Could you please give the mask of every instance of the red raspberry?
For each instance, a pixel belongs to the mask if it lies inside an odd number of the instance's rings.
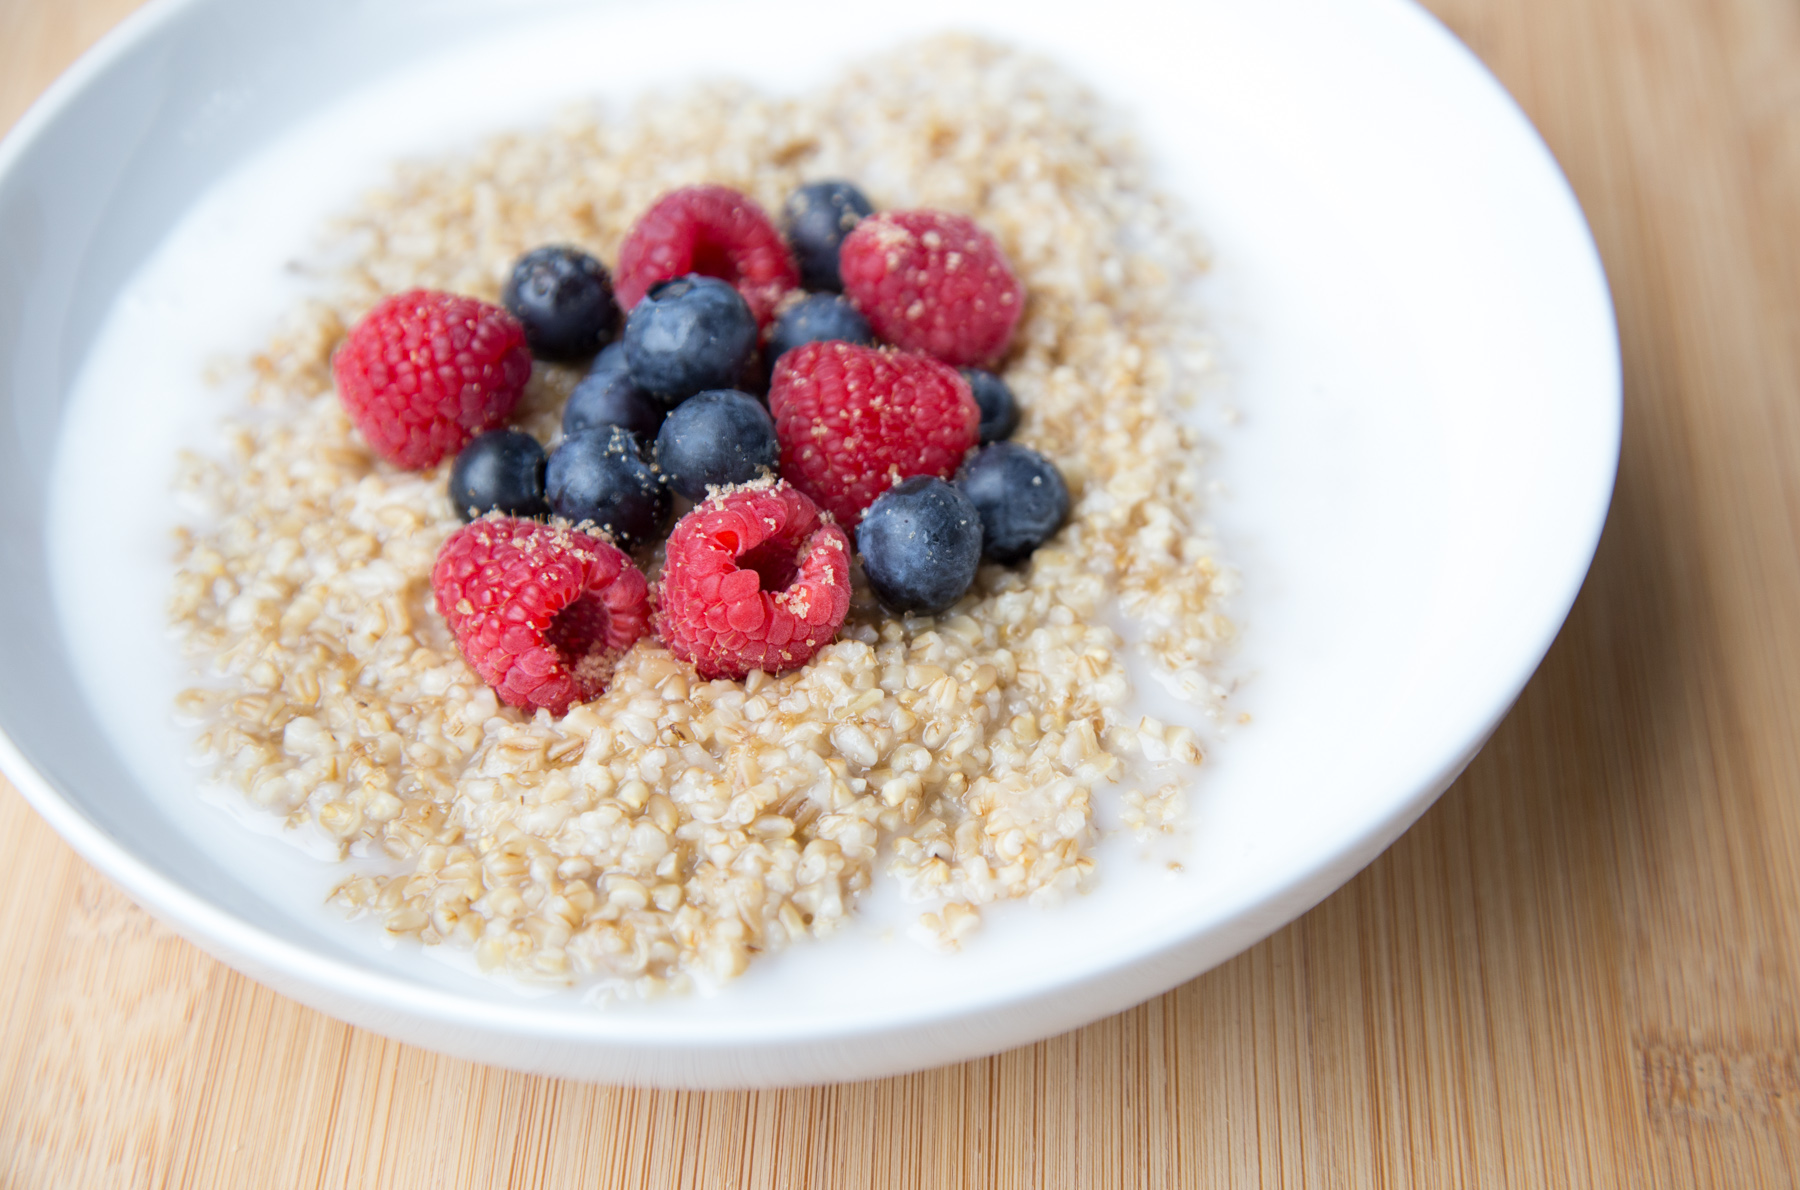
[[[918,210],[880,213],[861,220],[840,247],[840,267],[846,294],[884,340],[906,349],[926,353],[955,366],[982,366],[1004,354],[1024,306],[1024,287],[1011,270],[997,243],[968,218],[939,211]]]
[[[980,413],[967,382],[952,368],[929,357],[832,341],[808,343],[785,353],[777,363],[768,399],[781,447],[780,474],[852,529],[870,504],[897,481],[919,474],[948,479],[977,440]]]
[[[506,703],[529,711],[541,707],[559,716],[576,702],[592,699],[603,691],[619,655],[646,632],[649,620],[648,583],[626,554],[609,543],[556,522],[549,524],[489,515],[453,532],[440,550],[431,578],[438,609],[450,626],[465,658]]]
[[[531,371],[531,357],[521,325],[505,309],[465,296],[415,289],[383,299],[356,324],[335,353],[333,369],[343,407],[374,451],[399,467],[422,470],[459,451],[476,435],[504,424],[523,391]]]
[[[799,285],[799,273],[783,239],[762,209],[744,195],[721,185],[700,185],[677,189],[664,195],[641,216],[622,243],[614,291],[621,306],[628,312],[655,283],[694,273],[720,278],[735,287],[747,302],[761,327],[767,328],[782,297]]]
[[[785,482],[766,480],[719,490],[681,519],[668,537],[657,621],[658,635],[676,655],[692,663],[702,677],[740,679],[756,668],[776,675],[801,667],[835,637],[851,603],[849,538],[806,497]]]

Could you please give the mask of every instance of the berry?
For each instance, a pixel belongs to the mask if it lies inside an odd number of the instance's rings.
[[[1011,270],[997,243],[968,218],[939,211],[916,210],[876,214],[858,224],[842,243],[840,260],[845,292],[883,339],[905,349],[925,353],[956,366],[984,365],[1004,354],[1024,305],[1024,288]]]
[[[749,395],[735,390],[711,390],[692,397],[668,415],[656,439],[657,466],[667,484],[684,497],[698,501],[705,497],[708,487],[744,484],[774,471],[779,459],[779,445],[772,420],[762,405]]]
[[[839,268],[839,250],[842,240],[861,219],[873,213],[873,206],[857,187],[845,181],[821,181],[804,185],[789,196],[784,206],[783,218],[787,239],[798,262],[803,284],[808,290],[837,292],[843,289]]]
[[[893,611],[935,614],[954,604],[969,588],[981,559],[983,535],[981,518],[969,498],[949,483],[932,476],[913,476],[884,492],[868,509],[856,530],[856,542],[870,586],[883,604]]]
[[[452,506],[465,523],[495,510],[509,516],[529,518],[548,515],[549,508],[544,495],[546,456],[542,447],[533,436],[515,429],[494,430],[474,438],[458,455],[452,467],[448,486]]]
[[[656,625],[660,638],[678,656],[692,663],[703,678],[742,678],[755,668],[777,675],[798,668],[833,639],[848,610],[851,596],[848,538],[808,498],[784,482],[769,480],[719,491],[682,518],[668,537]]]
[[[587,373],[572,391],[564,408],[562,428],[565,435],[596,426],[618,425],[648,440],[655,436],[666,413],[666,407],[646,394],[632,382],[622,342],[615,342],[603,349],[594,360]]]
[[[650,614],[647,582],[625,553],[604,541],[560,524],[547,525],[501,517],[485,517],[454,531],[441,547],[430,577],[438,609],[447,622],[465,659],[506,703],[530,712],[540,707],[560,716],[575,702],[590,700],[602,692],[619,656],[647,631]]]
[[[502,305],[520,321],[532,353],[541,360],[568,361],[591,357],[617,333],[620,317],[608,272],[600,262],[577,248],[552,245],[535,249],[518,259],[502,294]]]
[[[584,429],[565,438],[549,456],[545,476],[546,493],[552,512],[576,525],[590,523],[609,534],[622,548],[630,549],[656,536],[666,524],[672,503],[668,492],[651,466],[642,458],[637,437],[617,426]]]
[[[777,359],[787,351],[808,342],[838,340],[871,347],[876,345],[876,339],[866,319],[841,297],[833,294],[812,294],[788,309],[777,319],[769,338],[769,355]]]
[[[617,292],[620,303],[630,312],[656,283],[694,273],[719,278],[737,289],[754,313],[759,327],[768,325],[781,298],[798,285],[798,272],[783,240],[760,207],[740,193],[719,185],[699,185],[673,190],[656,201],[629,231],[620,249]]]
[[[776,364],[769,401],[781,446],[780,473],[847,526],[854,526],[865,508],[893,483],[915,474],[948,478],[976,441],[979,412],[966,383],[954,370],[927,357],[836,342],[814,342],[789,351]]]
[[[628,316],[624,337],[625,354],[634,384],[670,407],[702,390],[733,387],[755,350],[758,332],[755,319],[737,290],[714,278],[696,274],[656,284]]]
[[[531,373],[531,359],[522,328],[504,309],[464,296],[414,289],[381,300],[350,330],[331,362],[341,402],[352,421],[376,454],[402,468],[423,469],[460,450],[472,437],[504,423],[517,402]]]
[[[1016,429],[1019,421],[1019,412],[1014,394],[1006,382],[994,373],[979,369],[965,368],[959,370],[970,385],[972,393],[980,410],[979,442],[983,445],[1009,438]]]
[[[1071,499],[1065,482],[1055,465],[1038,452],[1011,442],[998,442],[982,448],[963,467],[956,482],[980,515],[983,531],[983,555],[991,561],[1007,565],[1023,560],[1055,533],[1067,517]]]

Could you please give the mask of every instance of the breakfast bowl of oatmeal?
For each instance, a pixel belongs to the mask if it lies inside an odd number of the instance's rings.
[[[1618,365],[1604,280],[1579,212],[1542,144],[1497,86],[1429,17],[1398,3],[1075,7],[1047,20],[1041,6],[465,3],[313,7],[197,0],[150,4],[59,82],[0,149],[7,572],[0,582],[0,758],[10,779],[73,845],[155,914],[229,964],[332,1015],[416,1044],[522,1070],[657,1086],[756,1086],[873,1077],[995,1052],[1122,1010],[1226,959],[1329,894],[1404,829],[1472,758],[1546,650],[1584,576],[1610,493],[1618,436]]]

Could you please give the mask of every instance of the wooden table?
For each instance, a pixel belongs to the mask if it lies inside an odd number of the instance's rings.
[[[1591,578],[1551,655],[1488,748],[1434,810],[1374,865],[1312,913],[1236,960],[1155,1001],[1072,1034],[986,1060],[879,1083],[759,1094],[659,1094],[520,1076],[431,1055],[331,1021],[220,967],[155,923],[70,852],[10,789],[0,783],[0,952],[10,956],[0,983],[0,1186],[605,1186],[1157,1188],[1199,1186],[1783,1186],[1800,1184],[1800,315],[1800,6],[1792,0],[1432,0],[1431,7],[1500,75],[1562,161],[1593,225],[1619,307],[1626,376],[1625,446],[1616,500]],[[8,126],[46,83],[137,0],[0,0],[0,127]]]

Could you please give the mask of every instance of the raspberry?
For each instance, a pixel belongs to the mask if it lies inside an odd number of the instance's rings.
[[[782,297],[798,285],[799,273],[784,241],[765,213],[747,197],[721,185],[701,185],[677,189],[661,197],[634,225],[621,246],[615,291],[622,307],[629,312],[655,283],[696,273],[725,280],[741,293],[762,327],[768,326]]]
[[[979,410],[967,382],[953,369],[928,357],[831,341],[808,343],[783,354],[776,367],[768,401],[781,445],[780,474],[852,529],[868,506],[895,482],[918,474],[949,478],[978,437]]]
[[[1011,270],[997,243],[970,219],[936,210],[886,212],[863,219],[843,241],[839,258],[845,293],[883,339],[905,349],[925,353],[956,366],[979,366],[996,360],[1005,352],[1024,305],[1024,288]]]
[[[800,667],[834,638],[848,610],[851,597],[848,537],[805,496],[781,480],[767,480],[720,490],[681,519],[668,537],[657,621],[658,635],[676,655],[691,662],[702,677],[740,679],[756,668],[776,675]]]
[[[531,357],[521,325],[502,308],[459,295],[415,289],[383,299],[354,326],[333,358],[333,369],[343,407],[372,449],[386,460],[406,469],[424,469],[457,452],[476,435],[504,424],[521,395],[531,372]]]
[[[604,541],[555,522],[549,525],[490,515],[453,532],[440,549],[431,577],[438,609],[451,627],[463,656],[506,703],[529,711],[541,707],[556,715],[603,692],[618,656],[647,631],[649,617],[647,582],[625,553]]]

